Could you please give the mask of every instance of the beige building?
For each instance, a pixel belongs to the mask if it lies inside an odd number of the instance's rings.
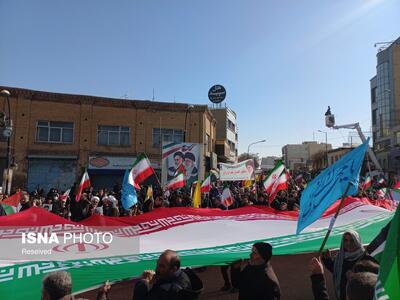
[[[218,158],[218,162],[227,162],[236,163],[238,156],[238,130],[237,125],[236,114],[231,108],[224,106],[226,107],[215,108],[211,108],[211,112],[212,112],[216,119],[218,124],[216,134],[216,151]]]
[[[54,93],[7,87],[0,88],[10,90],[11,117],[13,124],[13,133],[11,137],[12,161],[15,166],[13,186],[26,186],[29,191],[41,186],[45,189],[54,186],[63,190],[69,188],[81,174],[83,168],[87,167],[95,186],[110,186],[121,180],[125,168],[131,166],[136,156],[142,152],[147,154],[156,172],[161,173],[161,144],[171,142],[188,142],[201,144],[202,160],[200,164],[199,177],[203,178],[204,174],[212,165],[211,157],[215,151],[216,131],[216,120],[206,105],[191,105],[180,103],[170,103],[150,101],[126,100],[89,96]],[[6,143],[3,138],[0,142],[0,176],[6,165]],[[5,97],[0,97],[0,111],[7,112]]]
[[[331,144],[320,143],[313,141],[308,141],[301,144],[291,144],[285,145],[282,149],[282,153],[283,159],[285,164],[289,169],[294,170],[305,168],[309,169],[313,167],[313,161],[316,156],[320,153],[325,153],[332,148]]]

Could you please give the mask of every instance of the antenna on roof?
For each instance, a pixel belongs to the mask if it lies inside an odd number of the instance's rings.
[[[155,92],[153,87],[153,92],[152,101],[156,100],[155,99],[155,94],[154,96]]]

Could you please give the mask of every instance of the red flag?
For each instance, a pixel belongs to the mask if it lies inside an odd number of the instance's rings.
[[[86,170],[83,175],[80,183],[78,192],[75,199],[78,203],[79,199],[80,201],[81,195],[84,189],[89,188],[91,186],[89,176]]]

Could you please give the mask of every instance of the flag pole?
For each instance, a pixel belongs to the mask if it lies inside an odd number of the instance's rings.
[[[331,219],[328,230],[323,241],[319,250],[318,258],[319,257],[321,257],[322,253],[322,252],[329,237],[334,225],[340,211],[343,206],[345,198],[347,197],[347,194],[351,186],[351,183],[349,182],[343,195],[342,195],[340,203],[337,209],[333,218]]]

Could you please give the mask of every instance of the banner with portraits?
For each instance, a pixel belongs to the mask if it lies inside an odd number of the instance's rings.
[[[253,159],[250,159],[234,164],[219,163],[220,172],[220,180],[223,181],[235,181],[250,180],[254,180],[255,178],[255,170],[254,163]]]
[[[165,186],[167,182],[176,177],[176,174],[183,173],[186,182],[186,186],[189,187],[193,182],[197,181],[199,176],[200,160],[200,144],[188,143],[171,143],[163,146],[162,157],[162,185]]]

